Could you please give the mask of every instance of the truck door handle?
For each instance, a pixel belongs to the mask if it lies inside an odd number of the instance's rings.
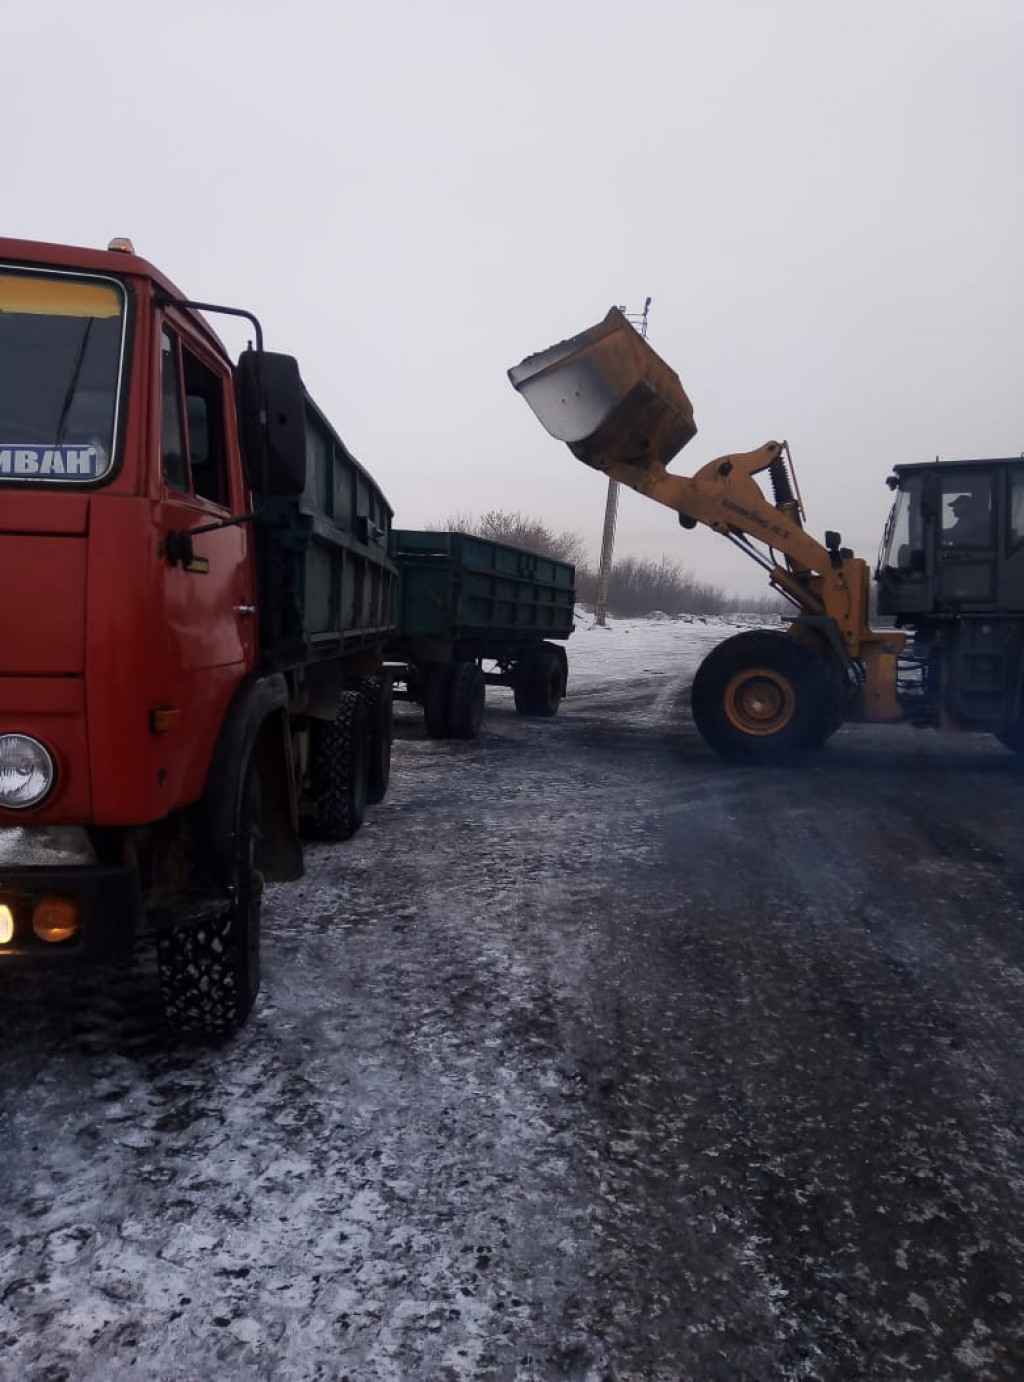
[[[241,615],[250,617],[256,615],[256,609],[255,605],[247,604],[241,604],[234,607],[235,611]]]

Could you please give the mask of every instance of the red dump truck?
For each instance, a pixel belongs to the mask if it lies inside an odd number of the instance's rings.
[[[383,674],[383,651],[394,635],[396,567],[389,553],[391,507],[305,391],[295,360],[264,351],[259,322],[248,312],[189,301],[125,241],[103,252],[0,239],[0,545],[6,588],[0,611],[0,968],[124,957],[141,927],[155,928],[163,1009],[174,1028],[222,1037],[244,1022],[258,990],[260,909],[264,879],[295,879],[302,871],[301,836],[346,839],[387,786],[391,740],[390,680]],[[249,319],[256,343],[233,365],[207,319],[218,311]]]

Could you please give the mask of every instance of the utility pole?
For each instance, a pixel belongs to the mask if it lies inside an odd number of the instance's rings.
[[[595,615],[596,623],[600,626],[605,626],[608,594],[611,572],[618,503],[619,482],[609,477],[598,576]],[[646,340],[648,315],[651,299],[649,295],[645,301],[642,313],[638,315],[626,313],[624,308],[620,308],[638,327],[641,337]]]

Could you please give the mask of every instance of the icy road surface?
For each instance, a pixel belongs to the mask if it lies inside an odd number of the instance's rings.
[[[696,662],[729,628],[664,620],[579,630],[570,642],[571,696],[554,722],[519,719],[506,692],[491,692],[483,736],[474,744],[428,742],[414,708],[403,707],[391,793],[351,844],[311,850],[305,882],[271,892],[266,912],[265,987],[250,1027],[225,1050],[169,1049],[152,1028],[150,956],[127,978],[4,980],[1,1122],[0,1378],[28,1382],[207,1379],[690,1382],[1024,1378],[1023,1065],[1022,765],[992,740],[887,729],[845,728],[811,768],[763,771],[725,767],[705,750],[689,719],[685,694]]]

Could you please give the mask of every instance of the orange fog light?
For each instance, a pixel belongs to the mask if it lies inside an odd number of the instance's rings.
[[[32,927],[37,937],[45,942],[56,943],[68,940],[75,935],[79,927],[79,908],[77,903],[69,899],[54,897],[44,897],[35,904],[32,917]]]

